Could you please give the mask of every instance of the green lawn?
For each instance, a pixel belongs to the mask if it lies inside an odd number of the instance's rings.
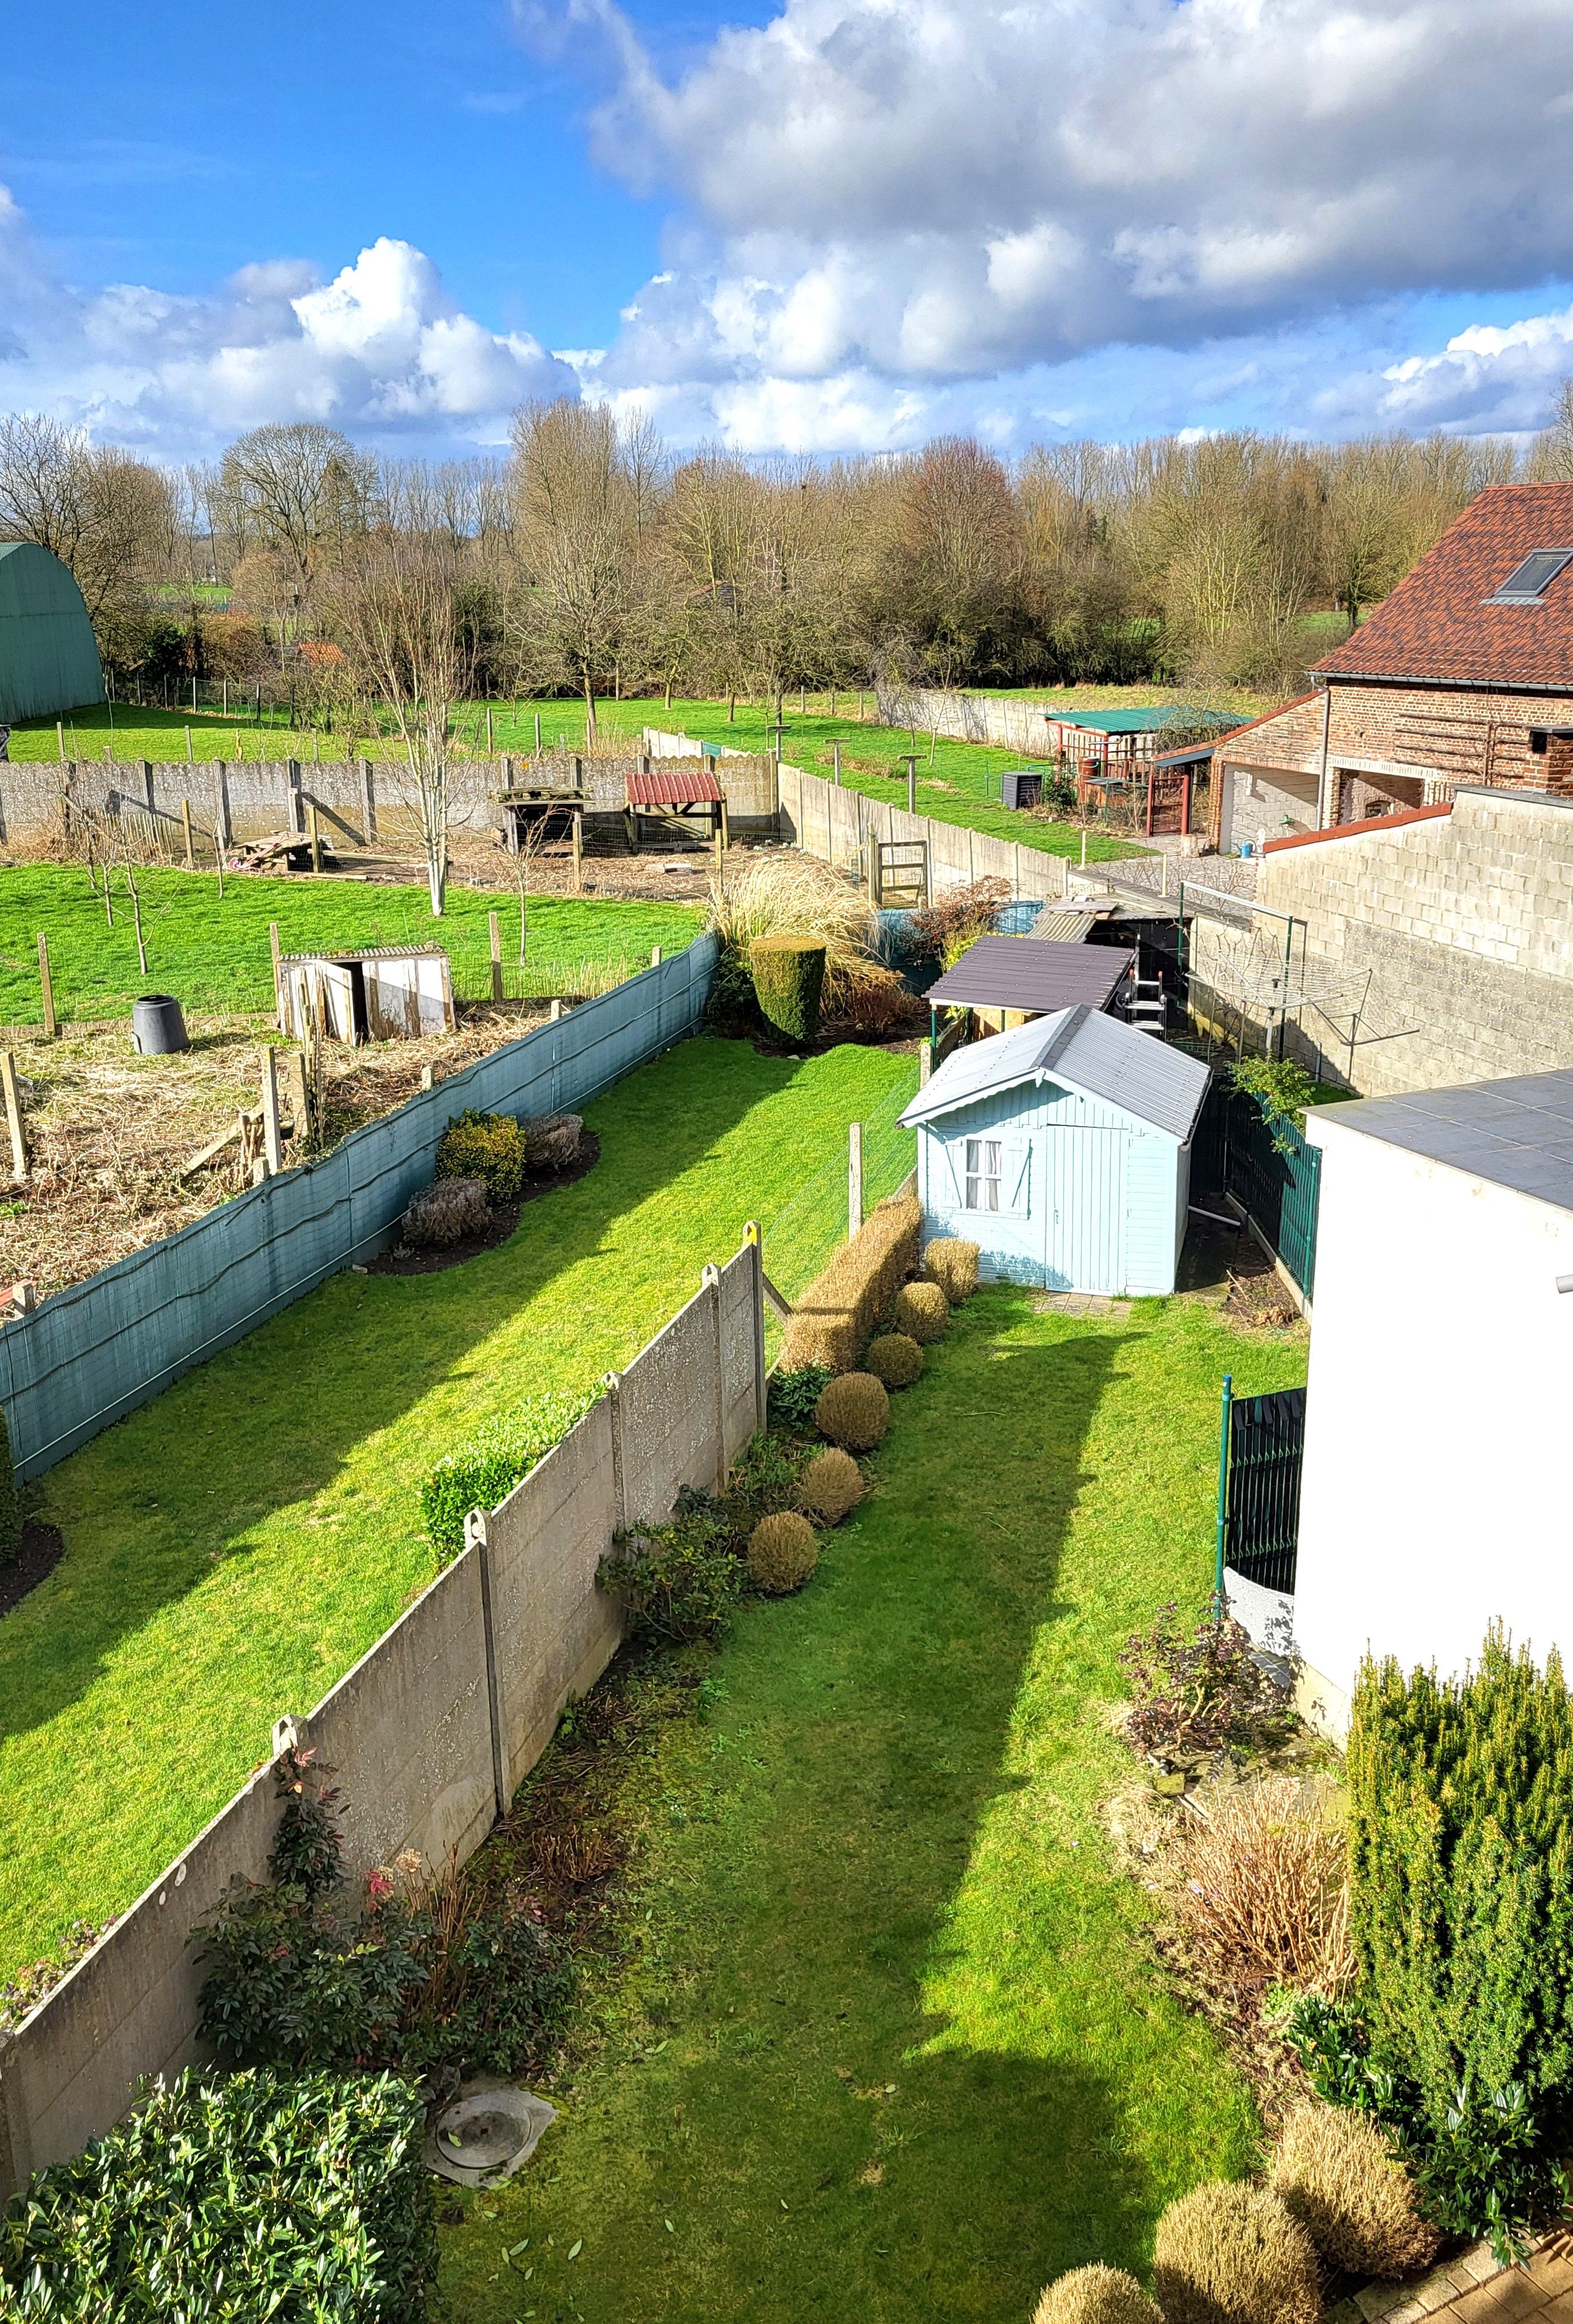
[[[56,1007],[63,1019],[128,1015],[135,995],[153,988],[172,991],[189,1008],[226,1012],[270,1009],[273,991],[269,923],[277,922],[283,951],[350,945],[440,943],[451,954],[456,993],[477,1000],[490,994],[489,909],[501,916],[507,991],[514,998],[594,990],[647,964],[656,944],[669,954],[685,947],[700,927],[702,914],[682,905],[610,899],[538,899],[528,903],[526,959],[520,964],[518,898],[451,886],[444,918],[433,921],[425,888],[240,876],[227,879],[221,899],[216,874],[151,870],[137,875],[148,970],[139,968],[131,900],[116,877],[113,928],[81,866],[19,865],[0,877],[0,1024],[37,1023],[42,1018],[36,936],[47,934]]]
[[[1022,2324],[1050,2275],[1096,2257],[1142,2269],[1162,2205],[1200,2180],[1247,2168],[1258,2130],[1250,2098],[1205,2025],[1169,1997],[1148,1957],[1142,1891],[1113,1868],[1099,1806],[1135,1769],[1106,1724],[1121,1640],[1171,1595],[1201,1606],[1209,1586],[1219,1375],[1258,1392],[1303,1379],[1304,1346],[1241,1340],[1197,1302],[1140,1303],[1125,1324],[1034,1314],[1030,1294],[1003,1287],[978,1296],[896,1408],[871,1501],[826,1544],[818,1575],[801,1599],[748,1606],[716,1665],[712,1721],[666,1729],[644,1787],[649,1844],[622,1913],[632,1962],[597,2003],[606,2038],[561,2099],[565,2116],[522,2177],[445,2234],[444,2285],[465,2324],[580,2317],[591,2324],[807,2324],[819,2318]]]
[[[42,1480],[42,1514],[65,1533],[66,1559],[0,1626],[0,1976],[57,1941],[74,1916],[96,1920],[125,1907],[264,1757],[276,1715],[312,1706],[431,1576],[416,1505],[419,1482],[438,1454],[528,1392],[583,1387],[625,1362],[696,1288],[701,1264],[730,1255],[749,1216],[767,1222],[895,1084],[916,1084],[913,1060],[853,1047],[799,1064],[705,1036],[632,1074],[587,1109],[603,1156],[588,1177],[525,1208],[515,1236],[495,1250],[440,1275],[409,1278],[342,1274],[92,1443]]]

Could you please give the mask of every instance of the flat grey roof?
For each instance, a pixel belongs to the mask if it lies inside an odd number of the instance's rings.
[[[1098,1010],[1106,1007],[1121,977],[1129,971],[1132,955],[1123,948],[1026,936],[986,936],[978,938],[925,996],[934,1004],[1010,1009],[1046,1013],[1085,1003]]]
[[[1322,1119],[1573,1212],[1573,1069],[1329,1106]]]
[[[1022,1084],[1055,1082],[1104,1099],[1185,1143],[1191,1134],[1211,1077],[1206,1065],[1184,1053],[1084,1003],[955,1050],[921,1089],[900,1118],[909,1127],[940,1117],[988,1095]]]

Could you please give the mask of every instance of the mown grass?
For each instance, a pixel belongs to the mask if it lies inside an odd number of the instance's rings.
[[[1163,2204],[1200,2180],[1246,2167],[1259,2130],[1249,2095],[1203,2024],[1177,2006],[1152,1968],[1142,1892],[1113,1866],[1101,1806],[1136,1771],[1107,1724],[1121,1641],[1171,1596],[1202,1606],[1208,1588],[1218,1379],[1226,1369],[1255,1392],[1303,1379],[1303,1346],[1242,1340],[1195,1301],[1140,1303],[1127,1324],[1034,1313],[1030,1294],[998,1287],[963,1310],[874,1459],[875,1495],[825,1546],[818,1575],[800,1599],[748,1607],[712,1669],[710,1723],[668,1728],[641,1787],[645,1853],[621,1907],[625,1965],[593,1997],[588,2063],[559,2098],[564,2114],[523,2175],[446,2233],[443,2278],[454,2314],[480,2324],[532,2317],[602,2324],[810,2324],[810,2319],[1023,2320],[1044,2282],[1094,2257],[1142,2270]]]
[[[450,886],[444,917],[433,919],[425,888],[236,876],[226,880],[221,898],[216,874],[169,870],[136,873],[148,971],[139,967],[131,897],[119,872],[113,880],[114,927],[79,865],[21,865],[0,875],[0,1023],[37,1023],[42,1016],[36,936],[47,934],[56,1007],[63,1019],[128,1015],[137,993],[167,989],[191,1007],[234,1012],[271,1009],[273,988],[269,923],[276,921],[284,952],[334,946],[438,944],[450,954],[456,993],[478,1000],[490,993],[488,911],[500,915],[508,991],[514,997],[572,992],[647,965],[652,945],[675,954],[697,935],[703,915],[682,905],[615,899],[531,899],[526,907],[526,959],[519,962],[520,906],[517,898]]]
[[[42,1480],[40,1514],[63,1529],[66,1558],[0,1628],[0,1974],[55,1944],[70,1922],[122,1910],[263,1759],[276,1715],[314,1704],[431,1576],[431,1554],[420,1532],[418,1484],[438,1455],[532,1391],[582,1388],[626,1361],[697,1287],[700,1265],[731,1253],[749,1216],[767,1221],[896,1082],[916,1083],[912,1059],[848,1047],[803,1063],[758,1056],[750,1046],[702,1036],[629,1076],[587,1109],[602,1158],[585,1179],[526,1207],[514,1237],[494,1251],[439,1275],[409,1278],[345,1272],[101,1436]]]

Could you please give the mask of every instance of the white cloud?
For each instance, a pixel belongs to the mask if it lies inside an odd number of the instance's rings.
[[[484,444],[503,440],[513,408],[528,397],[578,392],[574,372],[525,334],[495,335],[459,310],[445,293],[435,264],[409,243],[381,237],[325,285],[303,261],[268,261],[245,267],[213,298],[177,298],[143,286],[115,285],[85,297],[49,276],[20,213],[0,189],[0,403],[8,409],[43,408],[109,440],[143,446],[167,458],[210,449],[247,427],[272,420],[310,418],[358,435]]]

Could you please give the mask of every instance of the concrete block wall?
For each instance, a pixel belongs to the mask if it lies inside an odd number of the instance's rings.
[[[1363,1094],[1379,1094],[1573,1066],[1573,804],[1520,791],[1460,791],[1446,815],[1272,851],[1262,866],[1255,901],[1296,920],[1296,963],[1303,948],[1305,989],[1358,1000],[1370,977],[1364,1032],[1377,1036],[1348,1052],[1336,1025],[1308,1006],[1290,1026],[1287,1047],[1314,1065],[1323,1059]],[[1232,964],[1253,935],[1198,918],[1189,935],[1194,996],[1201,1012],[1234,1025]],[[1254,942],[1281,945],[1285,922],[1261,918]],[[1258,1041],[1267,1032],[1267,1014],[1254,1011]]]
[[[866,880],[871,845],[877,841],[921,841],[927,844],[931,890],[935,896],[987,876],[1009,881],[1013,897],[1030,900],[1060,899],[1067,891],[1067,860],[961,826],[919,816],[783,763],[780,770],[781,835],[807,853]]]
[[[433,1870],[464,1863],[549,1742],[564,1703],[590,1686],[614,1655],[623,1633],[618,1605],[597,1587],[600,1562],[625,1523],[665,1518],[682,1483],[713,1484],[763,1420],[763,1284],[757,1245],[747,1244],[723,1268],[708,1268],[702,1288],[500,1508],[470,1523],[467,1546],[308,1716],[293,1716],[274,1736],[316,1749],[346,1798],[345,1851],[352,1881],[413,1849]],[[240,1792],[0,2048],[0,2201],[34,2172],[77,2152],[128,2110],[143,2077],[174,2074],[199,2058],[199,1970],[189,1937],[236,1880],[262,1880],[277,1817],[270,1754]]]

